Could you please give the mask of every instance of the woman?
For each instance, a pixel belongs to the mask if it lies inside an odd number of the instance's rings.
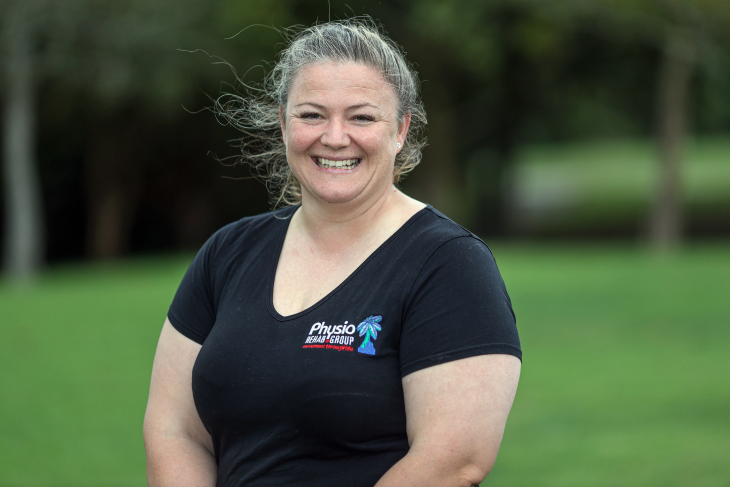
[[[470,486],[482,482],[494,463],[518,381],[521,353],[510,302],[490,252],[484,243],[434,209],[401,193],[393,183],[419,162],[422,143],[416,136],[426,119],[417,96],[417,80],[397,47],[368,22],[352,20],[317,25],[300,33],[285,50],[267,85],[273,104],[249,98],[221,106],[229,121],[250,134],[276,124],[279,140],[246,157],[268,164],[274,181],[282,182],[276,199],[293,204],[271,213],[243,219],[219,230],[201,249],[185,276],[171,306],[156,353],[144,428],[150,486]]]

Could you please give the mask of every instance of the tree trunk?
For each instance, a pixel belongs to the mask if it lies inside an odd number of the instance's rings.
[[[118,258],[126,254],[129,246],[130,232],[140,193],[140,184],[146,156],[144,149],[146,145],[143,127],[136,126],[139,122],[133,119],[125,122],[122,115],[122,120],[113,120],[106,122],[97,122],[98,126],[92,132],[90,148],[86,158],[86,180],[88,203],[87,237],[86,242],[88,255],[92,258],[105,260]]]
[[[417,196],[430,203],[436,208],[457,222],[464,223],[464,212],[462,191],[463,185],[459,172],[461,168],[456,158],[457,150],[453,143],[456,139],[454,132],[457,122],[453,109],[453,104],[447,95],[448,91],[440,87],[436,79],[431,85],[432,91],[428,100],[429,106],[429,146],[425,154],[422,166],[416,170],[417,179],[420,183],[420,189],[422,193]]]
[[[39,270],[44,260],[45,246],[44,223],[40,183],[35,161],[36,128],[35,105],[35,86],[32,45],[32,36],[22,3],[18,3],[16,14],[5,20],[7,24],[5,41],[7,49],[5,72],[7,102],[5,108],[3,129],[4,143],[3,166],[5,205],[5,218],[3,267],[11,279],[21,282],[30,280]]]
[[[465,209],[463,193],[463,164],[459,163],[458,149],[455,145],[458,117],[455,112],[455,102],[453,98],[453,90],[449,89],[449,76],[443,73],[452,73],[453,67],[439,46],[427,40],[418,47],[422,50],[417,57],[431,56],[439,61],[424,67],[425,71],[420,74],[424,78],[429,79],[429,83],[424,86],[423,93],[424,104],[428,109],[428,143],[422,162],[405,180],[403,187],[409,195],[429,203],[457,222],[465,224]]]
[[[668,34],[658,81],[658,140],[659,164],[658,185],[649,225],[649,235],[651,243],[657,250],[665,251],[678,246],[682,239],[683,227],[682,194],[682,178],[683,152],[687,131],[688,94],[693,70],[694,47],[690,38],[686,33],[674,31]]]
[[[494,138],[494,153],[490,177],[484,184],[488,190],[484,192],[481,206],[488,209],[478,228],[480,234],[491,236],[496,235],[502,236],[510,229],[509,210],[503,189],[506,169],[513,161],[518,134],[528,108],[528,96],[535,91],[532,80],[537,76],[531,76],[530,67],[516,40],[520,38],[517,30],[522,14],[518,8],[507,6],[498,17],[498,33],[495,39],[498,43],[502,58],[498,84],[499,98],[492,115],[499,120]],[[486,218],[488,212],[492,215]]]

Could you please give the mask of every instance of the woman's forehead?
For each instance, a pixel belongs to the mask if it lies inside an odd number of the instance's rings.
[[[394,89],[375,68],[364,64],[351,62],[343,63],[326,62],[307,65],[302,68],[293,80],[289,96],[289,102],[290,106],[306,103],[337,105],[353,103],[375,105],[385,110],[393,109],[397,104],[397,98]]]

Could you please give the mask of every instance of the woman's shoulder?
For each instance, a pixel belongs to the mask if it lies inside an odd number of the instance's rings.
[[[263,236],[278,228],[287,226],[289,220],[297,208],[295,205],[255,215],[245,217],[225,225],[216,231],[210,238],[210,240],[225,241],[232,239],[248,236],[256,235]]]
[[[417,223],[411,231],[413,239],[430,246],[435,250],[448,242],[457,239],[463,239],[476,245],[476,246],[489,249],[485,242],[473,233],[461,225],[455,222],[445,215],[428,204],[420,213]]]
[[[232,254],[237,254],[244,251],[270,247],[272,242],[281,236],[281,232],[285,231],[291,216],[298,207],[287,207],[281,209],[251,216],[247,216],[223,226],[213,233],[201,248],[201,252],[216,260],[223,255]]]
[[[429,205],[420,211],[403,226],[388,249],[388,261],[400,269],[415,269],[417,273],[428,273],[430,269],[446,267],[460,268],[466,266],[473,266],[487,272],[494,272],[496,267],[493,255],[486,243],[474,234]]]

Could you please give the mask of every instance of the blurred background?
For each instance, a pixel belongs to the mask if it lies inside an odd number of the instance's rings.
[[[432,205],[487,240],[494,251],[514,303],[525,355],[522,381],[496,467],[484,485],[730,485],[730,354],[730,3],[725,0],[347,0],[0,0],[0,115],[2,119],[0,345],[0,486],[145,486],[141,425],[156,339],[171,298],[195,250],[222,224],[271,209],[265,187],[235,162],[237,131],[220,124],[208,109],[219,92],[235,90],[237,80],[260,81],[285,42],[281,28],[366,14],[381,22],[418,70],[429,121],[423,163],[401,184],[405,192]]]

